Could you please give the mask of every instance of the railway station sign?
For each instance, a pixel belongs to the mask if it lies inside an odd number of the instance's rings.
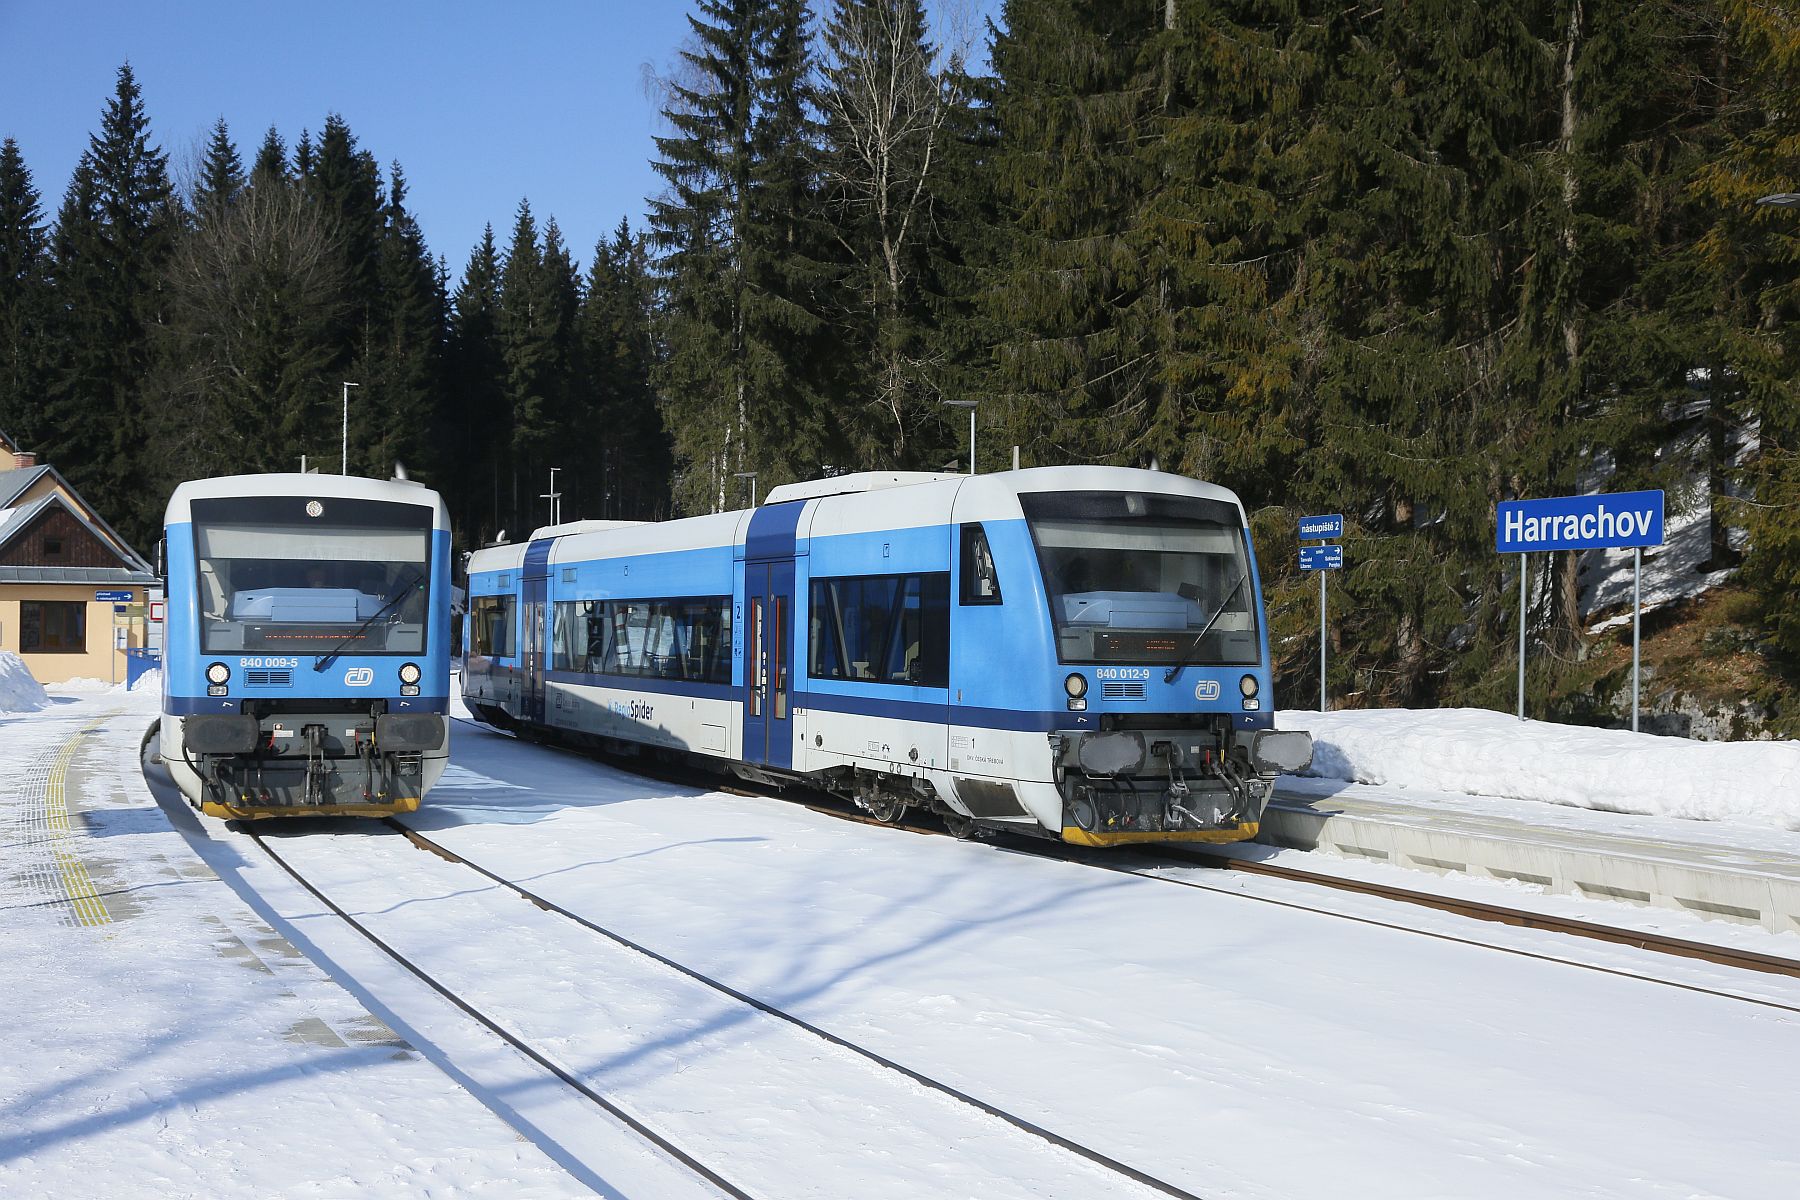
[[[1496,551],[1520,554],[1517,716],[1525,720],[1525,696],[1528,590],[1527,556],[1532,552],[1595,549],[1632,549],[1633,558],[1631,730],[1638,731],[1641,672],[1642,549],[1661,545],[1664,540],[1664,494],[1660,489],[1635,492],[1501,502],[1496,513]]]
[[[1338,569],[1343,568],[1343,546],[1338,544],[1300,547],[1300,568],[1304,571]]]
[[[1299,540],[1309,540],[1334,539],[1343,537],[1343,518],[1341,514],[1303,516],[1299,523]]]
[[[97,590],[94,595],[96,602],[128,602],[134,599],[134,593],[129,590]]]
[[[1664,492],[1658,490],[1623,493],[1502,502],[1497,509],[1496,548],[1501,553],[1609,548],[1616,549],[1639,548],[1661,545],[1664,537]]]

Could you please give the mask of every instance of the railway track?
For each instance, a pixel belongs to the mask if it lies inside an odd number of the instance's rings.
[[[1197,1193],[1157,1177],[814,1024],[797,1015],[678,962],[469,859],[394,817],[382,822],[419,849],[471,871],[508,892],[722,996],[793,1027],[878,1067],[1022,1132],[1105,1171],[1175,1200],[1203,1200]],[[709,1164],[616,1100],[567,1070],[492,1015],[481,1010],[325,894],[279,851],[270,839],[251,827],[246,833],[284,871],[331,912],[442,997],[572,1089],[729,1196],[747,1199],[755,1194],[729,1178],[724,1169]]]
[[[329,911],[442,998],[587,1101],[597,1107],[734,1200],[759,1200],[750,1192],[738,1186],[718,1170],[704,1162],[543,1053],[496,1018],[468,1001],[325,894],[271,844],[271,840],[252,826],[244,832],[282,870]]]
[[[995,847],[1011,852],[1053,857],[1168,883],[1494,950],[1798,1013],[1798,1006],[1570,958],[1343,912],[1335,909],[1215,886],[1165,873],[1169,866],[1236,872],[1372,897],[1488,923],[1544,931],[1759,973],[1800,979],[1800,961],[1753,951],[1526,910],[1512,906],[1351,879],[1295,867],[1170,846],[1146,850],[1096,852],[1051,841],[1001,835]],[[775,791],[750,789],[738,781],[723,783],[719,776],[678,767],[596,756],[613,766],[655,779],[753,798],[775,798]],[[840,819],[932,836],[949,836],[947,829],[927,821],[881,822],[857,809],[852,803],[817,793],[781,795],[782,800]],[[1157,866],[1136,868],[1127,863],[1148,858]],[[490,725],[454,718],[473,727],[492,732]]]

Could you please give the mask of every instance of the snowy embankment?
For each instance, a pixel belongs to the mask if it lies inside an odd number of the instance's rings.
[[[1477,794],[1644,815],[1760,824],[1800,830],[1800,741],[1716,743],[1531,721],[1483,709],[1440,710],[1284,711],[1277,715],[1278,728],[1309,730],[1316,740],[1311,776],[1428,791]]]
[[[32,675],[24,662],[16,653],[0,651],[0,712],[31,712],[45,707],[49,702],[45,690]]]

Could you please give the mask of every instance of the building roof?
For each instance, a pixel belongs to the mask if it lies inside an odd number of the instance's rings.
[[[47,466],[16,472],[41,478],[44,471],[53,475],[60,488],[24,505],[0,509],[0,550],[25,531],[39,515],[54,505],[66,511],[93,536],[120,559],[119,570],[154,577],[152,566],[100,518],[88,511],[75,492],[53,468]],[[115,568],[74,568],[47,566],[27,568],[14,567],[9,570],[44,570],[59,571],[83,569],[113,572]],[[10,498],[20,496],[27,488],[12,488],[8,483],[6,492],[0,492]],[[72,496],[77,503],[69,503]]]
[[[28,468],[0,472],[0,510],[4,509],[48,473],[53,471],[47,464]]]
[[[86,585],[150,586],[160,583],[160,579],[148,570],[136,570],[123,567],[108,568],[51,566],[0,566],[0,584],[20,584],[24,583]]]

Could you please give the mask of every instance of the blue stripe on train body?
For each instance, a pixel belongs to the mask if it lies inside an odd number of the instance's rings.
[[[1186,771],[1175,797],[1207,788],[1206,762],[1272,727],[1269,655],[1261,585],[1240,507],[1230,492],[1177,477],[1119,468],[1049,468],[978,477],[929,477],[862,489],[860,476],[777,490],[760,509],[654,524],[601,523],[590,529],[564,526],[546,554],[544,681],[521,682],[525,561],[549,540],[479,551],[470,562],[471,605],[509,597],[507,653],[482,654],[472,632],[463,687],[469,698],[518,718],[529,710],[523,688],[543,688],[542,724],[596,737],[661,746],[825,780],[851,767],[890,780],[924,780],[946,806],[992,823],[1068,832],[1072,744],[1126,727],[1143,728],[1146,742],[1174,743],[1139,769],[1134,786],[1171,784]],[[1167,644],[1156,662],[1062,662],[1039,545],[1018,496],[1108,492],[1207,500],[1230,514],[1230,534],[1242,538],[1248,615],[1242,663],[1174,666]],[[926,574],[948,578],[948,665],[942,685],[814,675],[814,644],[836,610],[813,612],[815,584]],[[607,656],[583,657],[612,636],[604,625],[574,631],[566,622],[603,612],[627,622],[631,601],[730,597],[731,670],[708,679],[609,671]],[[962,604],[962,526],[979,525],[991,551],[1001,602]],[[1226,841],[1230,827],[1253,830],[1266,794],[1254,806],[1188,832]],[[786,676],[764,663],[775,612],[782,613]],[[1070,675],[1081,675],[1086,695],[1071,701]],[[756,629],[757,597],[767,592],[763,629]],[[791,591],[769,568],[792,568]]]
[[[278,474],[202,480],[181,485],[171,499],[165,525],[167,599],[163,677],[163,748],[177,781],[192,801],[234,810],[220,815],[287,815],[292,797],[284,795],[279,769],[296,765],[275,752],[294,749],[308,724],[330,727],[321,750],[331,765],[309,804],[340,805],[371,813],[415,808],[447,758],[450,679],[450,530],[440,496],[415,484],[338,476]],[[247,715],[257,718],[259,749],[250,755],[220,752],[215,763],[187,751],[190,720]],[[406,755],[406,770],[380,779],[360,746],[377,727],[376,715],[435,717],[444,737],[424,751],[402,738],[400,725],[385,725],[389,742],[371,757],[385,768],[396,754]],[[215,562],[201,563],[195,526],[235,530],[236,543],[212,542]],[[220,579],[228,557],[243,562],[245,580]],[[212,615],[213,645],[203,644],[203,609]],[[247,765],[261,758],[260,794]],[[350,511],[367,524],[342,525],[335,519]],[[228,674],[222,685],[207,678],[216,664]],[[416,683],[402,681],[402,667],[417,668]],[[363,640],[383,642],[380,648],[356,649]],[[399,628],[402,645],[389,640]]]

